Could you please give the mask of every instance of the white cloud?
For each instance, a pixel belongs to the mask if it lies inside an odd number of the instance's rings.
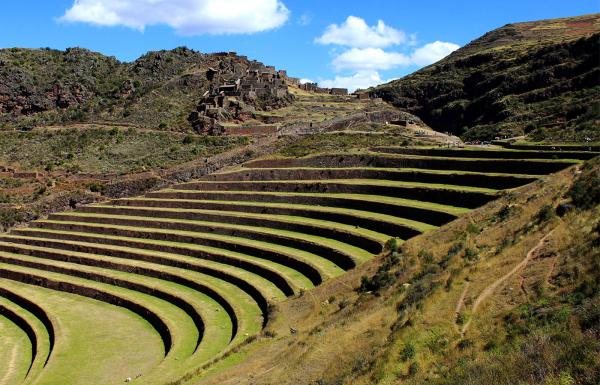
[[[452,43],[437,41],[427,44],[415,50],[411,56],[411,62],[416,65],[423,66],[429,65],[434,63],[442,59],[447,56],[451,53],[460,48],[460,46]]]
[[[364,19],[350,15],[345,22],[340,25],[334,24],[328,26],[322,35],[314,42],[335,46],[329,53],[333,57],[332,64],[335,71],[341,73],[333,79],[319,81],[320,85],[327,88],[336,87],[347,88],[352,91],[358,88],[367,88],[391,81],[394,79],[383,80],[379,71],[386,71],[401,67],[424,66],[437,62],[460,47],[453,43],[438,41],[418,47],[417,34],[408,34],[388,26],[381,20],[374,26],[368,26]],[[383,50],[393,46],[402,46],[395,50]],[[339,54],[338,47],[346,47],[344,51]]]
[[[334,58],[332,63],[336,71],[349,70],[359,71],[370,70],[388,70],[403,65],[411,65],[411,59],[402,53],[391,52],[387,52],[379,48],[366,48],[362,49],[356,48],[352,48]]]
[[[70,22],[80,22],[104,26],[124,26],[142,31],[146,26],[161,25],[168,25],[182,35],[254,33],[279,27],[287,21],[290,12],[280,0],[75,0],[73,4],[59,20]]]
[[[314,83],[314,81],[310,79],[306,78],[302,78],[301,80],[300,78],[300,84],[313,83]]]
[[[360,71],[350,76],[337,76],[333,79],[329,80],[323,80],[319,82],[319,86],[326,88],[348,88],[351,93],[358,89],[364,89],[388,82],[389,80],[382,80],[380,74],[376,71]]]
[[[368,26],[364,19],[350,15],[345,22],[340,25],[334,24],[329,25],[321,37],[317,38],[316,42],[322,44],[332,44],[346,46],[356,48],[382,48],[394,45],[402,44],[407,41],[407,37],[405,33],[385,25],[383,21],[379,20],[376,26]]]
[[[460,47],[456,44],[437,41],[436,42],[427,44],[422,47],[416,49],[409,55],[396,52],[388,52],[378,48],[352,48],[336,56],[332,62],[334,69],[339,72],[344,70],[361,71],[369,70],[373,71],[382,70],[389,70],[397,67],[414,65],[423,66],[431,64],[443,58]]]

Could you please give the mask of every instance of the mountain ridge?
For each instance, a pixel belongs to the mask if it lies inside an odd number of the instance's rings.
[[[600,56],[600,13],[576,17],[510,24],[489,32],[438,62],[403,78],[371,89],[370,96],[381,98],[399,108],[415,114],[436,130],[447,131],[460,135],[467,140],[478,139],[489,140],[501,136],[515,136],[529,134],[537,140],[600,140],[596,127],[600,118]]]

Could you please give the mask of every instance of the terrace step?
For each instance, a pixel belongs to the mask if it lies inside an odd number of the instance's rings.
[[[274,252],[267,254],[269,250],[265,249],[264,255],[257,256],[217,247],[194,244],[192,237],[185,243],[152,238],[160,238],[166,234],[147,228],[148,238],[137,238],[136,235],[140,235],[139,230],[132,228],[121,229],[117,226],[94,226],[90,224],[81,223],[73,226],[82,229],[86,228],[98,232],[57,230],[38,228],[26,228],[13,230],[13,235],[0,237],[0,239],[13,238],[15,242],[46,244],[51,244],[55,247],[66,249],[77,249],[84,252],[101,253],[113,256],[122,256],[135,259],[141,250],[149,250],[197,258],[237,267],[256,273],[271,281],[287,295],[293,295],[298,290],[313,287],[310,277],[318,281],[321,277],[320,270],[312,264],[302,260],[296,255],[290,255]],[[104,234],[109,232],[125,234],[123,236]],[[297,270],[297,266],[308,271]],[[272,260],[264,259],[266,257],[274,258]],[[25,240],[19,238],[32,238]]]
[[[372,257],[371,253],[344,243],[318,236],[304,234],[286,230],[275,230],[263,227],[241,225],[195,220],[133,216],[70,212],[61,214],[51,215],[48,220],[35,222],[32,226],[51,229],[65,230],[68,223],[83,223],[126,226],[130,227],[168,229],[198,233],[205,233],[244,238],[303,250],[320,256],[331,261],[344,270],[350,269]]]
[[[506,189],[518,187],[535,181],[538,177],[528,175],[508,174],[497,174],[473,172],[413,169],[375,168],[360,167],[334,168],[319,168],[299,167],[297,168],[243,168],[239,170],[212,174],[202,177],[201,180],[212,181],[249,181],[298,180],[302,179],[313,180],[348,179],[371,179],[439,184],[476,187],[494,189]]]
[[[33,382],[39,375],[46,365],[51,356],[53,350],[55,337],[55,328],[53,323],[47,313],[40,306],[18,294],[6,287],[6,282],[0,283],[0,314],[11,320],[26,334],[30,342],[31,348],[31,357],[24,380],[28,382]]]
[[[31,357],[35,341],[31,336],[35,336],[31,327],[24,318],[20,317],[17,313],[10,310],[2,306],[0,301],[0,363],[0,383],[5,384],[21,384],[25,379],[32,362]]]
[[[148,321],[125,307],[92,298],[94,292],[90,291],[77,295],[69,292],[73,287],[70,283],[56,291],[43,286],[59,284],[48,280],[49,273],[32,269],[25,270],[17,266],[5,265],[19,275],[34,272],[41,275],[24,277],[31,283],[23,283],[14,276],[10,279],[0,279],[0,288],[16,293],[30,301],[42,305],[56,327],[56,341],[51,357],[37,378],[32,378],[24,383],[41,385],[62,384],[66,378],[72,383],[111,383],[117,378],[124,378],[133,373],[148,373],[154,368],[161,364],[165,357],[164,343],[159,334]]]
[[[463,149],[423,148],[389,147],[374,147],[371,151],[381,153],[413,155],[436,157],[449,157],[468,158],[491,159],[559,159],[582,160],[589,160],[596,156],[600,155],[598,152],[582,151],[558,151],[516,150],[473,149],[469,148]]]
[[[276,273],[266,269],[275,279],[270,280],[244,269],[220,263],[177,254],[116,246],[112,246],[69,241],[49,238],[33,238],[14,235],[10,236],[0,237],[0,241],[25,245],[32,244],[49,249],[42,254],[48,258],[56,258],[60,259],[67,258],[74,252],[106,257],[113,257],[125,260],[148,262],[164,266],[179,268],[213,277],[236,286],[251,296],[261,309],[265,312],[270,301],[283,299],[286,295],[271,281],[277,281]],[[3,246],[0,242],[0,251]]]
[[[94,299],[126,309],[138,315],[150,323],[156,332],[160,335],[163,345],[165,357],[150,373],[159,373],[161,367],[179,366],[176,356],[186,357],[194,350],[195,339],[189,344],[189,335],[185,331],[187,326],[193,323],[185,313],[175,306],[165,301],[152,296],[102,283],[49,271],[44,269],[39,269],[0,262],[0,277],[9,280],[29,284],[67,293],[75,294]],[[0,256],[7,257],[19,261],[25,261],[25,256],[2,252]]]
[[[53,249],[24,247],[12,245],[3,245],[4,249],[54,261],[75,263],[80,265],[114,270],[153,278],[160,281],[170,281],[196,292],[201,293],[226,311],[232,323],[232,331],[231,340],[240,340],[244,335],[256,334],[267,321],[267,311],[266,306],[261,306],[249,295],[241,289],[220,279],[191,271],[147,262],[126,260],[119,258],[84,253],[70,252],[58,252]]]
[[[188,190],[204,192],[210,191],[247,192],[283,192],[345,194],[355,194],[376,195],[410,199],[419,199],[423,201],[469,208],[476,208],[494,199],[497,190],[472,187],[411,182],[403,182],[380,180],[356,179],[354,180],[300,180],[278,181],[202,181],[177,185],[172,188],[162,191],[184,191]],[[148,198],[160,193],[148,193]]]
[[[450,207],[435,204],[418,206],[407,206],[404,199],[355,194],[286,193],[278,192],[190,191],[171,191],[152,192],[148,198],[119,200],[111,202],[117,205],[170,207],[181,208],[208,208],[213,209],[220,207],[237,211],[242,207],[256,212],[274,214],[297,214],[312,218],[328,220],[366,229],[391,236],[407,239],[437,227],[431,222],[444,223],[457,218],[452,212],[436,210],[441,207]],[[468,212],[466,208],[455,208],[454,212]],[[422,218],[415,220],[406,218],[415,217],[422,213]],[[400,217],[399,213],[407,213]]]
[[[492,173],[512,173],[517,169],[519,174],[544,175],[562,170],[580,162],[575,160],[527,160],[460,158],[452,157],[427,157],[411,155],[367,153],[368,154],[328,154],[299,158],[278,158],[264,159],[247,162],[243,166],[249,168],[276,168],[309,167],[334,168],[345,167],[400,168],[414,168],[436,170],[466,171]]]
[[[143,207],[101,204],[82,207],[72,214],[139,216],[143,217],[179,220],[197,220],[208,221],[213,223],[249,226],[272,230],[281,230],[322,237],[353,246],[372,254],[378,254],[381,250],[381,245],[390,238],[383,234],[347,225],[337,222],[321,220],[299,216],[252,213],[251,207],[241,207],[243,211],[225,210],[224,205],[219,205],[219,210],[186,209],[166,208],[155,206]],[[58,215],[51,215],[48,219],[56,219]],[[71,213],[63,213],[62,215],[68,215]],[[193,203],[202,203],[200,202],[189,201]],[[206,202],[218,204],[219,202]]]
[[[232,326],[227,312],[215,301],[204,294],[177,283],[142,276],[132,273],[125,273],[109,269],[80,265],[76,263],[56,261],[29,255],[36,255],[38,248],[22,247],[23,254],[0,253],[1,265],[8,264],[41,270],[91,282],[95,285],[102,283],[114,288],[118,287],[154,297],[175,306],[181,314],[177,319],[173,318],[172,321],[177,321],[167,325],[173,337],[170,353],[177,351],[175,361],[183,361],[175,365],[182,369],[201,364],[227,348],[231,340]],[[175,313],[171,311],[170,316]]]

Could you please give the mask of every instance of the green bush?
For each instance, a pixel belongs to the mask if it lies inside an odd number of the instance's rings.
[[[536,219],[538,223],[544,223],[549,221],[555,216],[555,212],[554,208],[550,205],[544,205],[539,211],[536,216]]]
[[[416,355],[416,348],[413,344],[409,342],[405,346],[401,352],[399,357],[401,361],[407,361],[414,358]]]
[[[410,364],[409,369],[408,371],[410,376],[414,376],[415,375],[419,372],[420,368],[418,362],[414,362]]]

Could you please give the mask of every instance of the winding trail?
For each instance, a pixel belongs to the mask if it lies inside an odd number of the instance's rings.
[[[456,321],[459,314],[461,310],[464,306],[464,300],[466,296],[468,289],[470,285],[470,282],[465,282],[465,286],[457,303],[455,310],[455,320],[454,325],[456,332],[460,334],[462,333]]]
[[[548,238],[554,233],[555,228],[548,233],[531,249],[530,249],[525,258],[510,271],[483,290],[477,298],[474,303],[471,310],[471,316],[466,324],[462,327],[461,334],[464,335],[467,331],[475,314],[476,314],[479,307],[486,299],[490,297],[497,288],[517,272],[525,267],[533,257],[535,253],[545,245]]]

